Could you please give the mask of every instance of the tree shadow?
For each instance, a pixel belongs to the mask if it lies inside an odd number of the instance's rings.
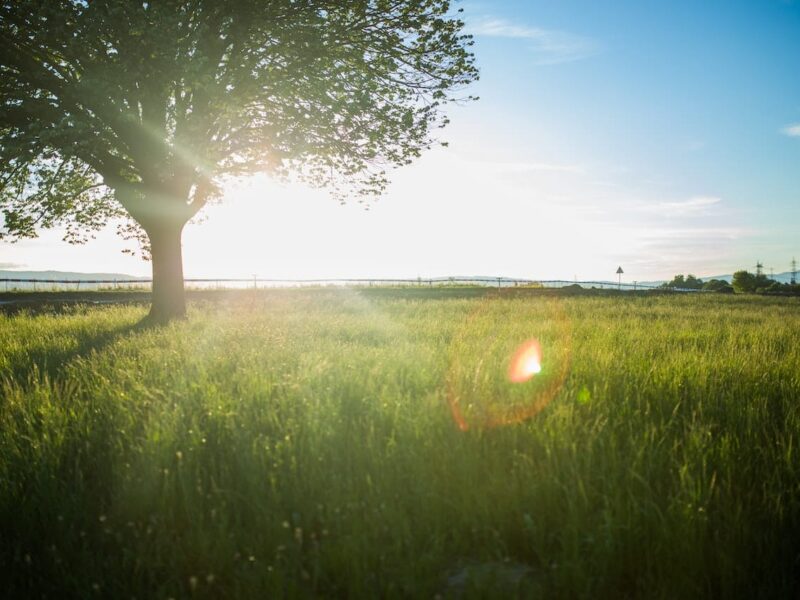
[[[123,324],[100,332],[87,332],[81,331],[76,334],[76,343],[67,348],[48,346],[30,348],[13,358],[5,372],[0,371],[0,376],[24,387],[45,380],[54,381],[62,378],[71,364],[78,360],[100,352],[122,338],[132,334],[158,328],[164,324],[145,316],[136,322]],[[35,319],[44,313],[29,317]]]
[[[146,316],[137,321],[121,323],[98,331],[74,330],[67,348],[54,344],[25,349],[16,356],[9,369],[0,370],[0,409],[8,408],[2,425],[9,428],[5,440],[12,439],[14,451],[3,457],[4,472],[10,483],[2,489],[0,497],[0,531],[4,532],[0,545],[0,563],[20,565],[16,586],[23,590],[31,580],[63,582],[64,564],[80,564],[86,546],[98,549],[109,547],[109,530],[97,517],[107,513],[112,502],[114,474],[119,470],[121,446],[129,442],[120,424],[122,418],[129,425],[128,407],[115,398],[95,393],[91,386],[66,394],[57,389],[70,378],[69,367],[79,360],[102,352],[115,343],[160,326]],[[8,382],[25,401],[3,406],[3,387]],[[36,570],[25,567],[19,556],[27,556],[28,564],[36,564]],[[75,550],[62,554],[55,554],[55,547]],[[64,590],[55,585],[52,590],[57,597]],[[40,394],[36,388],[43,384],[49,388]],[[24,318],[46,318],[42,313]],[[57,414],[64,418],[49,419],[50,414]],[[80,543],[74,543],[80,530]]]

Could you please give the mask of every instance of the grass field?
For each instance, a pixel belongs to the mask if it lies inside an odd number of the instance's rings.
[[[472,290],[373,290],[245,291],[223,301],[195,301],[188,320],[155,329],[140,325],[147,308],[134,305],[0,316],[0,591],[2,597],[148,598],[279,597],[784,598],[800,596],[800,305],[797,300],[696,295],[565,296]],[[534,336],[542,344],[542,372],[526,383],[511,384],[505,374],[515,346]]]

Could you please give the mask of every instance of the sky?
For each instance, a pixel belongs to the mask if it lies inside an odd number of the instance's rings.
[[[205,208],[202,222],[189,224],[183,234],[186,277],[332,278],[337,277],[417,277],[482,275],[571,280],[616,279],[616,268],[622,265],[625,279],[643,281],[671,278],[676,273],[725,274],[762,263],[778,272],[786,271],[800,251],[800,0],[698,1],[478,0],[461,2],[468,31],[475,36],[475,52],[482,79],[468,90],[481,100],[450,108],[451,124],[441,136],[450,146],[431,150],[412,165],[392,172],[390,190],[366,210],[356,203],[341,206],[325,192],[257,176],[229,184],[222,202]],[[120,252],[131,244],[117,238],[111,226],[83,247],[67,245],[56,230],[17,244],[0,243],[0,268],[149,274],[150,264]]]

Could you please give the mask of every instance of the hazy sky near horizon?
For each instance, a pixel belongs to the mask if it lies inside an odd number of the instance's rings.
[[[800,0],[692,1],[497,0],[461,2],[482,78],[470,91],[481,100],[451,109],[452,125],[442,133],[451,146],[430,151],[415,164],[393,172],[390,191],[366,211],[356,204],[340,206],[325,193],[257,177],[230,184],[223,203],[205,208],[205,222],[188,225],[183,235],[186,277],[313,277],[495,275],[540,278],[613,279],[620,264],[629,280],[658,279],[689,272],[701,275],[728,273],[761,262],[779,272],[788,270],[790,259],[800,251]],[[86,246],[69,246],[56,231],[12,245],[0,242],[0,267],[149,274],[149,264],[121,253],[126,244],[109,228]]]

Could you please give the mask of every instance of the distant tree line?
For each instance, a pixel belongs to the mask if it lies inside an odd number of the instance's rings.
[[[719,279],[712,279],[705,282],[691,274],[686,275],[680,274],[674,277],[671,281],[665,283],[660,287],[671,289],[685,289],[711,291],[722,293],[734,293],[734,288],[727,281]]]
[[[738,271],[733,274],[732,284],[736,292],[745,293],[777,293],[800,294],[800,286],[796,283],[783,283],[770,278],[763,274],[752,274],[746,270]]]
[[[677,275],[670,281],[662,284],[661,288],[672,289],[684,289],[710,291],[721,293],[749,293],[772,294],[800,294],[800,284],[783,283],[770,278],[763,274],[754,274],[744,270],[734,272],[731,283],[720,279],[711,279],[705,282],[691,274],[685,276],[681,274]]]

